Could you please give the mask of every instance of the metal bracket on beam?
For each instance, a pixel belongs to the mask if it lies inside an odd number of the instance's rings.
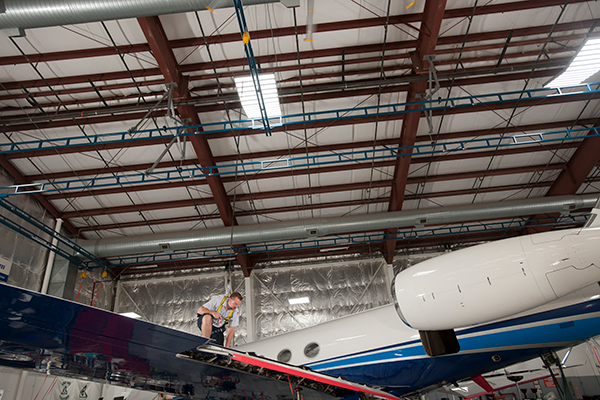
[[[435,55],[424,55],[424,61],[427,61],[429,65],[429,71],[428,88],[427,92],[417,94],[416,97],[421,100],[428,101],[432,99],[434,95],[438,92],[440,88],[440,84],[437,75],[433,61],[435,59]],[[423,107],[429,128],[430,137],[433,133],[432,110],[427,108]]]
[[[158,158],[150,168],[145,171],[145,174],[148,175],[153,172],[156,167],[171,148],[176,141],[180,152],[181,161],[185,158],[185,153],[186,137],[181,133],[186,130],[182,127],[192,124],[190,119],[181,119],[176,115],[173,97],[173,90],[177,87],[176,83],[172,82],[166,84],[167,91],[160,100],[150,112],[151,112],[167,97],[167,111],[166,116],[172,119],[175,123],[179,125],[174,131],[173,137]],[[139,126],[141,122],[149,115],[147,114],[135,127]],[[167,132],[167,128],[163,127],[163,131]],[[130,134],[133,131],[129,130]],[[182,135],[184,139],[181,139]]]
[[[5,29],[0,29],[0,31],[9,37],[26,37],[25,30],[21,28],[3,28]]]
[[[155,110],[159,108],[159,107],[165,99],[169,99],[169,103],[168,108],[172,103],[172,92],[175,87],[177,87],[177,83],[167,83],[166,85],[167,91],[161,98],[140,120],[134,127],[128,129],[128,133],[132,134],[134,132],[138,131],[139,127]]]

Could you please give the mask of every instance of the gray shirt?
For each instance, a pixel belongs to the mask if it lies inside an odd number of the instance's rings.
[[[218,320],[213,318],[213,326],[218,327],[222,327],[225,323],[225,319],[232,311],[227,309],[227,303],[230,297],[226,297],[225,301],[223,302],[224,296],[216,296],[203,305],[203,307],[211,311],[217,311],[222,301],[223,303],[221,308],[218,312],[223,318],[222,320]],[[232,314],[229,320],[229,326],[233,327],[237,327],[239,324],[239,309],[235,309]]]

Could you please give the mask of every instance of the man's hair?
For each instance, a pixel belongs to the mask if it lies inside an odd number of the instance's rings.
[[[233,292],[230,296],[230,298],[234,298],[234,297],[239,299],[241,302],[243,299],[243,297],[239,292],[235,291],[237,292]]]

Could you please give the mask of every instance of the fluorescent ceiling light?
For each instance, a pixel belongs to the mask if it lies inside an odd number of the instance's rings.
[[[345,250],[349,249],[349,246],[344,246],[346,247],[339,247],[325,248],[318,250],[321,252],[328,252],[332,251]]]
[[[547,84],[546,86],[554,88],[580,84],[600,70],[600,39],[589,39],[578,53],[574,59],[563,73]]]
[[[236,77],[234,78],[237,91],[243,108],[248,118],[254,119],[258,119],[262,118],[260,111],[257,95],[251,75],[246,77]],[[274,74],[260,74],[258,75],[262,96],[264,101],[266,112],[268,118],[276,118],[282,116]]]
[[[141,318],[141,316],[134,312],[124,312],[126,313],[122,313],[118,314],[120,315],[131,318],[137,319]]]
[[[301,298],[289,299],[288,300],[290,304],[298,304],[309,303],[310,301],[308,297],[299,297]]]

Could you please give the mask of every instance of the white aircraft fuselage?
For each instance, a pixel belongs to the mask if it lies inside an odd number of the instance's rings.
[[[315,370],[361,383],[379,387],[398,395],[465,379],[570,346],[600,334],[600,284],[600,230],[594,227],[523,236],[475,246],[433,258],[402,271],[394,278],[393,293],[396,303],[348,316],[311,327],[250,343],[235,348],[296,365],[305,365]],[[454,329],[460,346],[458,353],[432,357],[426,354],[418,330]]]

